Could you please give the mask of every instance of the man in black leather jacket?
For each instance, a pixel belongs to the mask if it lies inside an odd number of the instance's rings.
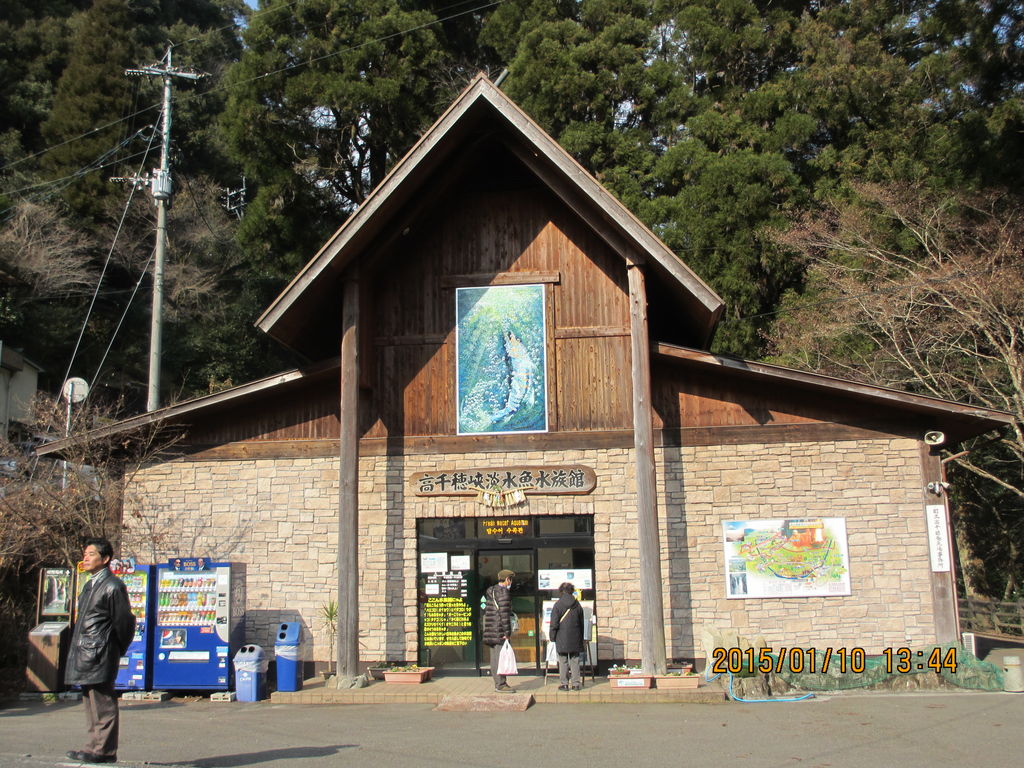
[[[114,685],[120,661],[134,637],[135,622],[126,588],[122,581],[111,573],[108,567],[113,554],[112,545],[105,539],[96,538],[86,540],[81,567],[92,576],[81,592],[65,675],[65,684],[81,686],[87,718],[89,739],[85,751],[68,751],[68,758],[89,763],[117,762],[119,720],[118,706]]]

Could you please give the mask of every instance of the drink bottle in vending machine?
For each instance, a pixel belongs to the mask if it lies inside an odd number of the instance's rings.
[[[116,690],[150,690],[152,681],[152,623],[152,614],[154,601],[153,578],[157,566],[136,564],[131,558],[111,561],[111,572],[120,578],[127,588],[131,609],[136,619],[135,634],[132,642],[125,654],[121,659],[115,686]]]
[[[154,647],[153,688],[159,690],[229,690],[232,683],[231,659],[241,644],[242,625],[241,620],[244,610],[244,570],[240,564],[210,562],[202,557],[177,557],[156,568],[156,622],[153,641]]]

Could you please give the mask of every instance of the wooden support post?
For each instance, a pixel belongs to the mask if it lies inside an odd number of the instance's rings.
[[[653,418],[651,398],[650,348],[648,329],[645,278],[640,264],[630,263],[628,269],[629,298],[630,303],[632,395],[637,501],[637,529],[640,564],[641,624],[641,656],[643,672],[664,674],[666,670],[666,651],[654,450],[653,441]]]
[[[358,512],[358,409],[359,282],[351,277],[344,282],[343,293],[340,380],[340,443],[339,466],[340,470],[338,528],[337,590],[338,613],[336,659],[338,678],[353,677],[358,674],[359,654],[359,625]]]
[[[942,507],[939,523],[944,530],[947,550],[941,553],[943,571],[929,570],[932,597],[935,638],[936,643],[953,643],[960,642],[959,620],[955,592],[955,560],[952,556],[953,534],[950,522],[948,496],[941,484],[945,482],[945,472],[941,459],[931,447],[921,441],[920,446],[924,500],[926,513],[929,507]],[[927,533],[930,548],[938,546],[941,537],[937,531],[929,529],[936,522],[931,515],[926,514]],[[936,492],[928,490],[928,483],[935,483]]]

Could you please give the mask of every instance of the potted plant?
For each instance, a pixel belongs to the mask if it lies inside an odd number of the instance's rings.
[[[406,665],[404,666],[395,666],[389,667],[383,670],[384,681],[390,683],[409,684],[419,684],[424,682],[429,679],[434,667],[421,667],[417,665]]]
[[[653,681],[653,675],[645,674],[639,666],[619,665],[614,665],[609,669],[608,676],[610,685],[613,690],[625,690],[648,689],[652,687]]]
[[[684,671],[670,670],[664,675],[654,675],[655,687],[662,690],[667,689],[695,689],[699,687],[699,675],[692,672],[692,666]]]
[[[376,661],[367,668],[367,671],[371,679],[382,681],[385,679],[384,674],[387,670],[402,666],[401,662],[393,661]]]
[[[336,655],[335,647],[336,643],[338,614],[338,606],[336,601],[333,599],[321,605],[320,610],[320,617],[322,625],[327,631],[330,642],[331,655],[328,665],[328,669],[324,674],[325,678],[333,675],[335,667]]]

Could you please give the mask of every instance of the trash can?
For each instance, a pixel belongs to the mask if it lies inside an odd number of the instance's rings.
[[[300,644],[301,628],[300,624],[293,622],[279,623],[275,644],[276,669],[277,691],[296,691],[301,690],[303,681],[302,668],[302,662],[300,658]]]
[[[255,645],[243,645],[234,657],[235,681],[236,696],[238,701],[247,702],[255,702],[266,698],[266,675],[268,663],[262,647]]]
[[[1014,655],[1004,655],[1003,660],[1004,683],[1003,690],[1007,692],[1024,692],[1024,676],[1022,676],[1021,661],[1021,657]]]

